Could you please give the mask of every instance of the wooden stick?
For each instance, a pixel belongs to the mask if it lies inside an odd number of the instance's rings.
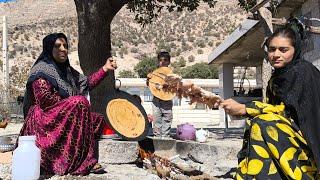
[[[0,128],[6,128],[7,124],[8,126],[8,121],[6,120],[1,122],[0,123]]]
[[[190,100],[190,104],[195,103],[199,103],[206,104],[209,108],[213,108],[215,104],[219,101],[222,101],[221,97],[209,91],[207,91],[195,85],[191,82],[182,82],[182,78],[178,75],[174,74],[168,74],[166,78],[165,79],[165,83],[162,87],[162,91],[167,92],[176,93],[176,95],[180,98],[184,97],[187,98],[187,96]]]
[[[272,23],[278,25],[285,25],[287,22],[288,21],[284,18],[272,18]]]
[[[144,164],[144,167],[156,174],[160,177],[164,179],[191,179],[200,180],[206,179],[210,180],[212,179],[216,179],[216,178],[205,173],[200,170],[198,170],[194,167],[188,164],[180,163],[174,163],[167,159],[154,154],[153,155],[143,160]]]
[[[309,26],[308,28],[307,26],[307,30],[312,33],[319,34],[320,34],[320,27]]]
[[[272,18],[272,23],[278,25],[284,25],[288,22],[287,19],[283,18]],[[310,26],[308,26],[306,30],[312,33],[320,34],[320,27]]]
[[[249,10],[252,14],[253,13],[257,11],[271,0],[263,0],[263,1],[259,3],[253,7]]]

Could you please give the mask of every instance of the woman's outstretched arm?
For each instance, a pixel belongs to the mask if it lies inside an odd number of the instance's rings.
[[[99,84],[106,76],[108,71],[114,71],[117,67],[116,61],[111,57],[107,59],[105,65],[96,72],[92,74],[88,77],[88,82],[89,90],[91,90]]]

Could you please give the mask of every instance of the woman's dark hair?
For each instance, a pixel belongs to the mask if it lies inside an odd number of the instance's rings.
[[[158,54],[158,61],[160,58],[164,58],[169,61],[170,61],[171,56],[170,56],[169,52],[163,51],[159,53]]]
[[[266,46],[269,47],[269,45],[272,39],[274,39],[276,37],[281,37],[290,39],[291,43],[291,44],[294,48],[296,45],[296,34],[294,30],[289,27],[283,27],[278,29],[267,39],[266,44]]]
[[[304,30],[305,28],[302,22],[297,18],[290,18],[285,26],[276,30],[267,40],[266,42],[266,46],[269,47],[269,45],[272,39],[276,37],[282,37],[290,39],[291,43],[292,46],[296,48],[300,48],[302,41],[302,40],[306,38],[305,32]]]

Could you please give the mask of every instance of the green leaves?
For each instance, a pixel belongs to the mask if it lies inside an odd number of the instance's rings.
[[[120,77],[118,78],[136,78],[136,77],[135,73],[130,70],[122,70],[123,71],[120,71],[118,76]]]
[[[191,66],[186,67],[182,69],[181,70],[181,74],[183,78],[187,78],[194,79],[198,78],[199,79],[214,79],[218,78],[218,71],[216,67],[212,65],[208,65],[208,64],[203,62],[201,63],[197,63]]]
[[[245,9],[247,12],[253,7],[257,4],[257,0],[237,0],[239,1],[238,5],[239,4],[241,8]]]
[[[199,0],[133,0],[128,3],[127,6],[128,9],[133,12],[136,13],[135,18],[135,20],[139,23],[144,25],[147,24],[151,23],[154,19],[158,17],[158,16],[164,8],[165,9],[170,12],[177,11],[175,12],[180,12],[184,10],[192,11],[196,10],[199,5],[201,1]],[[216,0],[204,0],[202,1],[208,4],[210,8],[214,7]]]
[[[148,73],[149,73],[156,69],[157,67],[157,61],[155,57],[154,58],[150,57],[146,57],[140,61],[134,68],[134,70],[138,75],[141,78],[146,78]]]

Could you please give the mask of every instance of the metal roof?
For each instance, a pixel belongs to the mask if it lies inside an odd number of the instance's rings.
[[[236,66],[256,66],[261,65],[265,56],[265,52],[261,48],[265,36],[263,27],[261,22],[257,20],[247,19],[234,31],[209,55],[208,60],[209,65],[212,63],[217,64],[230,63]],[[289,17],[293,13],[300,13],[297,11],[306,0],[278,0],[281,2],[277,8],[277,14],[273,17]]]

